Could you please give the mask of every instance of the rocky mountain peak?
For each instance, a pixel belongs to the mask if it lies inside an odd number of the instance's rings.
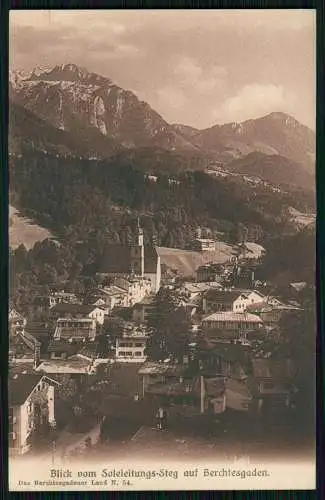
[[[114,84],[109,78],[89,71],[73,63],[68,63],[48,68],[38,68],[33,71],[28,79],[20,80],[19,85],[11,83],[10,94],[11,99],[32,111],[39,117],[61,130],[73,132],[82,129],[96,129],[104,136],[118,142],[124,147],[130,148],[148,146],[157,146],[172,150],[178,147],[197,151],[197,147],[180,134],[146,103],[139,100],[136,95]]]

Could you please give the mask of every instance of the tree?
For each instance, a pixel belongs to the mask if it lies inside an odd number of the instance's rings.
[[[291,358],[295,368],[295,375],[294,382],[298,390],[296,401],[297,423],[300,422],[304,428],[314,429],[315,410],[316,392],[316,330],[317,326],[316,317],[315,294],[309,293],[305,291],[302,303],[304,310],[296,313],[290,312],[282,318],[279,325],[280,331],[280,343],[276,352],[276,356]]]
[[[181,362],[187,350],[189,335],[189,326],[187,322],[184,309],[182,306],[182,297],[176,292],[167,288],[161,288],[156,297],[156,303],[153,312],[148,321],[148,325],[151,330],[147,351],[148,357],[155,360],[162,360],[171,356]]]

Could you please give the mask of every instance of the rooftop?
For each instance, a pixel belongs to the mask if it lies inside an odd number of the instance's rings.
[[[30,362],[25,362],[25,363],[22,361],[17,364],[11,365],[9,369],[9,379],[15,377],[13,376],[18,375],[35,374],[36,373],[33,366]]]
[[[26,328],[26,332],[27,332],[31,335],[37,339],[38,339],[50,336],[50,332],[49,325],[45,323],[28,322]]]
[[[233,255],[233,250],[229,245],[218,243],[215,251],[205,252],[193,251],[171,248],[161,247],[157,247],[158,256],[160,256],[161,264],[166,266],[167,268],[176,270],[180,275],[187,276],[194,276],[198,267],[211,262],[214,263],[224,263],[230,260]]]
[[[221,303],[225,303],[232,304],[241,294],[240,292],[236,291],[227,291],[215,289],[210,289],[206,292],[205,297],[209,300],[213,300],[214,302]]]
[[[150,361],[143,364],[139,370],[137,374],[144,375],[148,374],[153,375],[166,375],[177,376],[181,375],[184,371],[184,367],[180,365],[172,365],[168,363],[162,363]]]
[[[246,248],[251,252],[258,255],[262,253],[266,252],[265,248],[262,246],[254,242],[246,242],[245,245]]]
[[[115,285],[111,285],[103,288],[99,288],[98,293],[99,291],[99,294],[110,296],[123,295],[127,295],[127,291],[122,288]]]
[[[14,406],[22,405],[26,400],[40,380],[41,380],[42,376],[41,374],[30,373],[19,375],[15,374],[12,378],[9,379],[8,390],[9,401],[9,405]]]
[[[75,355],[66,360],[57,360],[43,361],[36,369],[36,371],[51,374],[88,374],[91,361]]]
[[[278,309],[278,307],[275,307],[271,305],[266,302],[259,302],[261,303],[249,304],[247,307],[247,311],[266,312],[271,312],[275,309]]]
[[[245,312],[241,313],[236,313],[231,311],[227,311],[223,312],[214,313],[204,318],[203,317],[203,322],[211,322],[209,321],[216,322],[238,322],[259,323],[264,323],[259,316],[249,313]]]
[[[20,319],[18,320],[23,320],[25,319],[23,315],[18,312],[17,311],[16,309],[12,308],[11,308],[9,312],[9,320],[15,320]]]
[[[72,323],[71,328],[76,328],[73,325],[75,322],[81,325],[85,325],[81,328],[90,328],[93,324],[93,319],[91,318],[87,318],[69,317],[61,317],[57,319],[57,325],[60,326],[60,323],[64,323],[62,324],[68,323]],[[70,326],[66,327],[69,328],[69,327]]]
[[[35,348],[41,345],[36,339],[31,336],[27,334],[27,336],[20,333],[16,334],[18,335],[10,336],[9,345],[9,352],[17,358],[29,357],[34,358]]]
[[[217,291],[220,289],[221,285],[217,282],[213,282],[209,283],[185,283],[184,286],[185,290],[191,293],[203,293],[209,291],[207,290]]]

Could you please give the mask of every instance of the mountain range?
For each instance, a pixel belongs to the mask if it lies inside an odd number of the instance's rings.
[[[10,72],[9,91],[10,102],[9,145],[11,153],[20,154],[26,147],[58,154],[105,158],[117,155],[122,162],[136,164],[148,171],[193,169],[202,170],[211,162],[242,173],[258,176],[275,184],[290,183],[313,189],[315,160],[315,133],[287,114],[275,112],[264,117],[239,123],[224,124],[201,130],[181,124],[170,124],[146,103],[139,100],[135,94],[116,85],[108,78],[88,71],[74,64],[64,64],[46,69],[35,69],[29,75],[14,71]]]

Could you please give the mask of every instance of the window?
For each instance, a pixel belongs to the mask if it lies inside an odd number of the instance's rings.
[[[140,351],[136,351],[135,354],[135,356],[140,357],[138,356],[142,356],[142,352]]]
[[[141,343],[135,343],[135,347],[141,347],[144,345]]]

